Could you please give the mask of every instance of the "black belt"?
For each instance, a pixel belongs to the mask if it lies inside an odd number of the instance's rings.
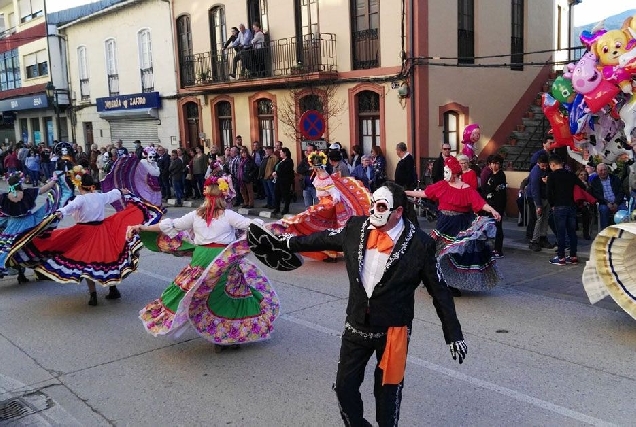
[[[79,223],[79,224],[84,225],[100,225],[105,221],[101,220],[95,220],[97,221],[92,221],[83,223]]]

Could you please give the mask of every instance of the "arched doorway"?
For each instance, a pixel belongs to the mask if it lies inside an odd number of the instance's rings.
[[[184,114],[186,118],[186,124],[187,122],[184,145],[187,148],[194,148],[198,145],[199,137],[199,110],[198,105],[194,102],[187,102],[184,106]]]

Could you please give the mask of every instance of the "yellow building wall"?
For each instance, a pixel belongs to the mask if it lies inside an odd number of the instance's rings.
[[[526,65],[523,71],[513,71],[508,67],[494,68],[429,66],[430,81],[429,90],[430,109],[428,118],[430,125],[428,142],[430,156],[438,155],[441,144],[443,127],[439,126],[439,107],[454,102],[469,108],[469,123],[460,123],[460,138],[464,127],[471,123],[480,123],[482,137],[477,152],[487,143],[541,69]],[[482,56],[507,54],[500,58],[488,58],[475,60],[478,65],[510,63],[511,3],[498,0],[483,0],[475,3],[475,56]],[[457,2],[429,2],[429,56],[457,57]],[[550,0],[535,0],[525,3],[524,52],[543,51],[553,48],[554,34],[553,23],[554,3]],[[530,55],[525,57],[526,62],[544,63],[551,60],[551,52]],[[457,62],[450,59],[443,62],[453,65]]]

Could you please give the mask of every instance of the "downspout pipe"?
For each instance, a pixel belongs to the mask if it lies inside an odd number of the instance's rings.
[[[421,179],[420,173],[420,163],[417,155],[416,132],[416,110],[415,105],[416,83],[414,62],[415,54],[414,50],[415,36],[415,18],[414,5],[415,0],[410,0],[409,10],[410,12],[410,19],[409,38],[411,63],[410,66],[410,86],[411,100],[410,104],[411,124],[411,139],[410,143],[411,147],[411,151],[416,165],[416,172],[418,176],[418,179]]]

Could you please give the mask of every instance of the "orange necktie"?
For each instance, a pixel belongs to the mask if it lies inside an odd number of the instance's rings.
[[[371,229],[369,235],[366,247],[368,249],[376,249],[380,252],[387,254],[391,253],[393,246],[393,242],[389,235],[386,232],[375,229]]]

